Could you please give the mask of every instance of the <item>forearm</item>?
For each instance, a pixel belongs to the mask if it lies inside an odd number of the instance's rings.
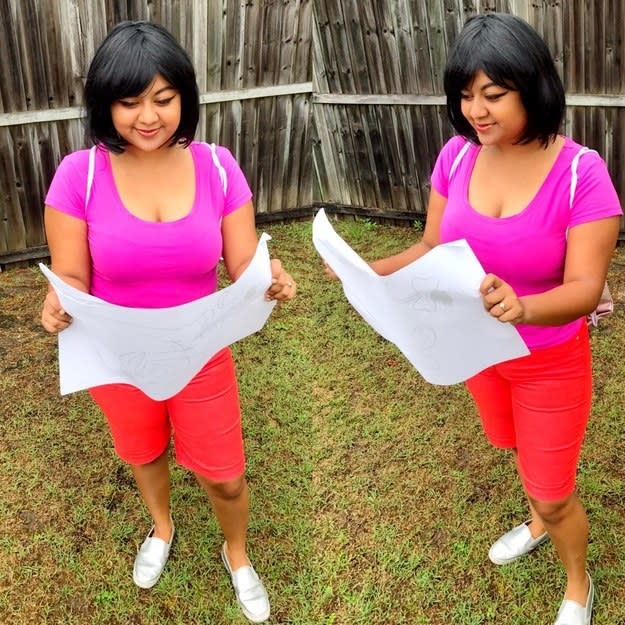
[[[572,281],[543,293],[525,296],[519,298],[523,306],[524,311],[521,323],[543,326],[555,326],[562,325],[589,314],[596,308],[603,286],[584,281]]]
[[[424,255],[435,247],[422,240],[398,254],[392,256],[374,261],[370,263],[371,268],[378,274],[382,276],[389,275],[408,265]]]
[[[226,262],[226,270],[229,277],[232,282],[235,282],[244,272],[247,268],[251,262],[253,258],[253,254],[239,262],[236,266],[229,266]]]

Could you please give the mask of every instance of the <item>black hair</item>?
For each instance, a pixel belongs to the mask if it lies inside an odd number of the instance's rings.
[[[518,91],[527,115],[527,125],[518,142],[529,143],[537,139],[545,148],[558,134],[565,110],[565,94],[563,85],[547,45],[535,30],[521,18],[505,13],[487,13],[472,17],[468,20],[451,48],[444,74],[444,87],[447,98],[447,110],[450,121],[459,134],[474,142],[479,143],[477,134],[461,111],[461,93],[471,82],[477,72],[481,70],[497,85],[510,90]]]
[[[178,91],[181,99],[181,120],[168,145],[182,144],[187,147],[194,138],[199,118],[199,96],[194,67],[188,55],[171,33],[159,24],[142,21],[124,21],[115,26],[106,37],[97,50],[89,67],[84,92],[84,98],[87,114],[86,136],[95,143],[103,143],[111,152],[122,153],[127,143],[117,132],[112,122],[111,107],[115,101],[128,97],[135,97],[146,91],[158,73]]]

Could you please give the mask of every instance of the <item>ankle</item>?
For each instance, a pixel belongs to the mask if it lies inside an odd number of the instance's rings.
[[[244,566],[249,566],[250,562],[247,555],[244,543],[242,546],[231,546],[227,541],[225,544],[225,553],[231,568],[234,571]]]
[[[565,599],[575,601],[581,605],[585,605],[587,600],[590,589],[590,582],[586,573],[583,578],[579,580],[572,580],[569,578],[567,582],[567,586],[565,595]]]
[[[154,530],[152,536],[160,539],[166,542],[170,541],[173,531],[173,522],[171,517],[167,519],[159,522],[154,522]]]
[[[532,518],[527,524],[533,539],[537,538],[545,533],[546,529],[543,523],[539,519]]]

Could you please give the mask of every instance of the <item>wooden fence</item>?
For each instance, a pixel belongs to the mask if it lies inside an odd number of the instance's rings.
[[[625,0],[571,0],[549,1],[479,0],[396,0],[388,3],[375,0],[317,0],[315,6],[313,57],[313,159],[315,167],[315,200],[343,211],[413,220],[424,213],[430,188],[429,179],[435,156],[452,131],[446,116],[441,79],[448,48],[469,15],[494,10],[515,13],[530,22],[548,42],[566,86],[568,106],[564,131],[580,142],[598,150],[606,160],[620,196],[625,202]]]
[[[88,64],[97,46],[112,25],[126,19],[144,19],[164,24],[189,52],[196,67],[202,107],[198,138],[228,145],[243,168],[254,192],[259,220],[284,217],[312,204],[312,157],[310,139],[312,0],[176,0],[0,0],[0,263],[47,254],[42,221],[43,198],[56,166],[64,154],[84,146],[81,93]]]
[[[259,221],[312,214],[313,205],[331,206],[335,210],[410,220],[423,216],[429,191],[429,177],[436,154],[452,131],[445,112],[441,78],[448,48],[469,14],[494,10],[512,12],[528,20],[546,38],[565,82],[569,104],[564,132],[598,150],[605,157],[621,198],[625,198],[625,0],[245,0],[0,0],[0,264],[46,254],[41,201],[61,156],[83,146],[81,93],[89,58],[112,25],[124,19],[147,19],[165,24],[189,52],[197,69],[202,105],[199,138],[230,146],[246,173],[253,189]]]

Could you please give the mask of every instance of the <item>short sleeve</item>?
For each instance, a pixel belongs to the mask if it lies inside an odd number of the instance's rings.
[[[71,216],[85,220],[85,203],[89,150],[81,150],[65,156],[59,165],[50,184],[45,200],[45,204]]]
[[[578,180],[572,204],[569,226],[570,227],[593,221],[615,216],[621,216],[623,213],[619,199],[604,161],[596,152],[589,152],[581,156],[578,165]]]
[[[448,198],[450,170],[455,159],[468,140],[461,136],[453,136],[442,148],[436,160],[431,177],[431,187],[444,197]]]
[[[234,211],[251,200],[253,194],[243,172],[231,152],[226,148],[222,146],[217,146],[216,151],[220,162],[226,173],[227,179],[227,188],[225,196],[224,204],[223,217]]]

